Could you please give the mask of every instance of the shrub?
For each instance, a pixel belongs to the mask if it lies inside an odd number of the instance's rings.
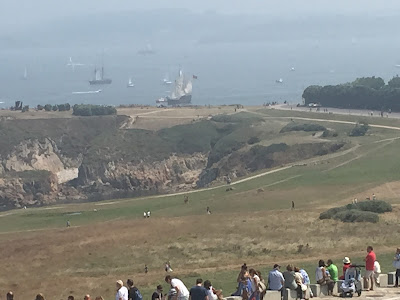
[[[308,132],[319,131],[324,131],[328,130],[324,126],[317,124],[311,124],[313,123],[307,124],[303,124],[289,123],[281,129],[280,133],[282,133],[294,131],[304,131]]]
[[[260,140],[258,137],[253,136],[252,138],[251,136],[247,142],[249,145],[252,145],[261,141]]]
[[[44,107],[45,111],[51,111],[52,109],[52,105],[48,104],[47,103]]]
[[[351,131],[349,134],[349,136],[365,136],[365,135],[369,128],[368,124],[364,123],[362,124],[356,124],[356,125]]]
[[[58,110],[58,106],[57,105],[53,105],[55,106],[52,106],[52,111],[57,111]]]
[[[45,108],[41,105],[37,105],[37,110],[42,110]]]
[[[26,112],[29,111],[29,105],[25,105],[22,109],[21,113],[22,112]]]
[[[392,211],[392,205],[384,201],[376,200],[363,201],[358,203],[349,204],[345,206],[340,207],[332,208],[320,214],[319,219],[331,219],[340,220],[344,222],[370,222],[375,223],[379,221],[379,214]]]
[[[350,209],[352,210],[347,210],[341,211],[334,215],[334,220],[339,220],[343,222],[364,222],[377,223],[379,220],[379,215],[376,213],[371,212],[367,211],[362,211],[355,209]]]
[[[91,105],[86,105],[82,104],[78,105],[77,104],[73,106],[73,115],[82,116],[103,115],[112,115],[117,113],[115,107],[111,106]]]

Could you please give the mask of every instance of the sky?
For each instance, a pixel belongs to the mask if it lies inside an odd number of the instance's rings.
[[[28,29],[28,25],[35,25],[59,19],[66,19],[71,16],[95,14],[124,11],[184,8],[197,12],[214,11],[221,13],[250,13],[289,16],[331,13],[378,14],[392,14],[400,11],[400,1],[396,0],[154,0],[35,0],[0,0],[0,25],[3,32],[7,29],[11,31],[15,29]]]

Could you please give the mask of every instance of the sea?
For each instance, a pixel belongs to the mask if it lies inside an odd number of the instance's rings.
[[[69,47],[26,47],[0,50],[0,108],[11,107],[17,99],[32,107],[37,105],[69,103],[74,104],[80,103],[110,105],[155,105],[155,101],[170,94],[174,85],[163,85],[163,78],[167,75],[173,82],[181,68],[187,77],[198,76],[193,81],[192,105],[227,105],[231,104],[256,105],[274,101],[281,103],[285,101],[292,104],[301,103],[303,90],[310,85],[340,84],[352,81],[357,77],[372,76],[381,76],[386,81],[400,73],[400,68],[394,66],[400,63],[400,44],[395,44],[386,38],[341,38],[318,40],[304,38],[295,41],[240,43],[200,43],[196,41],[175,43],[169,45],[152,43],[154,54],[148,55],[137,54],[141,46],[136,44]],[[93,78],[94,68],[104,64],[105,76],[112,79],[112,85],[90,86],[88,81]],[[70,56],[75,63],[85,64],[73,68],[67,65]],[[135,88],[128,88],[127,83],[130,76],[135,84]],[[77,92],[95,91],[101,89],[101,93],[86,94]],[[23,79],[25,67],[27,71],[27,79]]]

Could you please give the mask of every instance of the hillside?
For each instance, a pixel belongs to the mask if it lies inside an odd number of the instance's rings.
[[[224,107],[219,109],[192,109],[129,111],[135,115],[89,117],[35,118],[20,118],[2,117],[0,124],[0,205],[7,208],[75,201],[89,201],[181,191],[188,191],[242,177],[258,171],[346,149],[347,143],[338,139],[320,137],[324,127],[317,127],[313,132],[280,132],[291,121],[265,120],[262,116],[246,111],[238,111],[234,114],[232,108]],[[162,125],[165,120],[169,121],[174,118],[181,121],[181,125]],[[159,129],[154,129],[154,123],[160,123]],[[146,128],[146,123],[151,123],[152,130]]]

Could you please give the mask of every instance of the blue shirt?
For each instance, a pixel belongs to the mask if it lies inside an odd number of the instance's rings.
[[[269,290],[281,290],[283,286],[282,282],[284,282],[284,278],[282,274],[279,270],[275,269],[271,271],[270,270],[268,278]]]

